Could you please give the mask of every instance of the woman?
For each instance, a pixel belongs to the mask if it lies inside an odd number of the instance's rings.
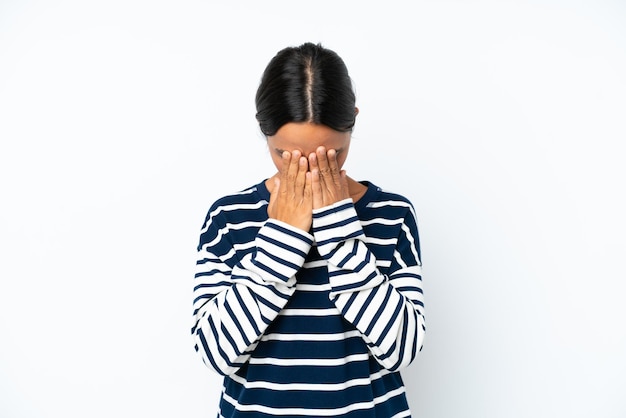
[[[340,56],[322,46],[309,43],[281,50],[268,64],[256,95],[257,117],[278,173],[254,186],[218,200],[211,206],[201,231],[194,291],[194,347],[208,367],[225,376],[219,416],[228,417],[402,417],[411,416],[399,370],[409,365],[423,345],[424,327],[419,241],[415,215],[411,203],[402,196],[384,191],[369,182],[356,182],[341,169],[348,155],[352,129],[358,112],[349,74]]]

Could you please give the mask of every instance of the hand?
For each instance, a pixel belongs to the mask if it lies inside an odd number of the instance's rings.
[[[311,173],[308,173],[308,165],[307,158],[302,156],[300,152],[296,150],[291,153],[285,150],[282,155],[282,168],[274,180],[274,186],[271,192],[270,199],[268,206],[268,217],[285,222],[293,226],[308,232],[311,226],[312,220],[312,190]]]
[[[311,181],[313,200],[312,204],[314,209],[321,208],[335,203],[350,197],[348,182],[345,170],[340,170],[337,161],[337,152],[333,149],[327,150],[321,146],[317,148],[316,152],[309,155],[309,164],[311,171]]]

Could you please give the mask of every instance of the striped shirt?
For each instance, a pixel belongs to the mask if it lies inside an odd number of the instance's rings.
[[[348,199],[314,211],[311,232],[307,233],[278,220],[268,219],[267,210],[270,195],[263,181],[253,187],[220,199],[211,206],[201,230],[194,290],[192,333],[196,350],[208,367],[225,376],[218,417],[350,417],[409,417],[410,412],[399,370],[410,364],[422,347],[425,329],[421,280],[420,248],[415,214],[411,203],[402,196],[384,191],[366,181],[367,192],[355,203]]]

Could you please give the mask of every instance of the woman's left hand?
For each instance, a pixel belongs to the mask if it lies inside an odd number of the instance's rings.
[[[312,179],[313,209],[318,209],[335,203],[350,197],[348,182],[347,176],[345,170],[340,170],[337,160],[337,152],[333,149],[327,150],[321,146],[317,148],[316,152],[309,155],[309,167]]]

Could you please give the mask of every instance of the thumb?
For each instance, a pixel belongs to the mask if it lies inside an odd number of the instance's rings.
[[[341,170],[340,175],[340,186],[341,188],[339,192],[339,198],[341,199],[345,199],[349,197],[350,197],[349,186],[347,174],[345,170]]]
[[[268,215],[270,215],[273,210],[278,194],[280,186],[280,181],[278,177],[274,177],[274,186],[271,192],[270,193],[270,199],[268,205]]]

